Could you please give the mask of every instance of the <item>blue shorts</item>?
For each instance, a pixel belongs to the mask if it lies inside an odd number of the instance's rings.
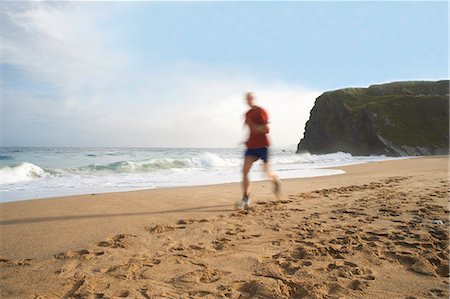
[[[250,149],[247,149],[245,153],[245,157],[250,156],[255,157],[258,159],[262,159],[266,164],[268,161],[268,148],[266,147],[262,148]]]

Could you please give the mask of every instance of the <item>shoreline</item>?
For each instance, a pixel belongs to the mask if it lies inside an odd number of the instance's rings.
[[[210,183],[195,185],[180,185],[153,187],[145,187],[137,189],[123,190],[103,192],[91,192],[76,194],[59,195],[43,197],[34,198],[18,199],[8,200],[0,202],[0,205],[8,203],[21,202],[41,200],[54,199],[62,199],[70,197],[88,196],[99,195],[109,195],[117,193],[139,192],[153,190],[177,189],[180,188],[200,188],[210,186],[216,186],[234,184],[240,184],[240,181],[231,181],[233,182],[214,183]],[[312,179],[320,177],[333,176],[345,174],[345,172],[340,173],[324,174],[304,177],[286,178],[282,178],[282,180]],[[349,165],[338,166],[330,167],[316,168],[319,169],[327,169],[331,170],[340,171],[340,169],[335,169],[338,167],[343,167],[368,163],[375,163],[373,162],[363,162]],[[265,181],[268,179],[264,177],[260,178],[253,178],[251,182],[260,182]]]
[[[36,200],[42,200],[56,198],[63,198],[75,196],[86,196],[102,194],[108,194],[132,192],[137,192],[141,191],[165,189],[197,187],[212,186],[227,184],[239,184],[240,180],[234,180],[229,182],[217,182],[183,185],[162,186],[152,187],[143,187],[112,191],[104,191],[92,192],[86,191],[81,193],[52,195],[48,196],[45,195],[33,198],[15,199],[7,199],[3,201],[0,201],[0,204]],[[419,158],[426,158],[427,156],[422,157],[386,157],[388,160],[374,161],[361,161],[339,164],[331,166],[324,166],[311,169],[306,168],[297,170],[288,170],[291,174],[287,174],[288,178],[280,178],[283,180],[316,178],[323,176],[332,176],[344,174],[346,172],[339,173],[337,172],[343,171],[341,168],[349,166],[380,162]],[[303,171],[322,170],[320,169],[333,170],[337,173],[334,173],[292,177],[292,172],[298,174]],[[251,178],[253,182],[259,182],[267,180],[267,177],[263,176]],[[444,156],[431,156],[434,157],[446,157]],[[259,171],[253,172],[253,175]]]
[[[241,181],[242,153],[236,149],[231,149],[219,151],[203,151],[198,149],[192,152],[179,152],[174,149],[167,149],[163,154],[157,151],[153,152],[127,151],[123,149],[116,151],[67,151],[54,149],[50,152],[45,151],[37,152],[38,157],[33,157],[34,152],[25,150],[17,154],[11,153],[11,159],[6,161],[6,165],[0,168],[0,175],[3,179],[0,194],[0,202],[9,202],[70,196],[152,189],[192,186],[213,185]],[[272,169],[277,172],[281,178],[300,178],[334,174],[338,172],[326,168],[339,168],[343,166],[362,163],[369,161],[389,160],[398,158],[380,156],[354,157],[349,154],[339,152],[322,155],[297,155],[289,151],[279,151],[273,154]],[[252,171],[253,180],[264,180],[262,173],[258,168]],[[8,164],[13,160],[18,163]],[[67,158],[73,155],[73,159]]]
[[[303,294],[311,297],[338,294],[350,298],[381,298],[396,293],[413,297],[448,296],[448,236],[448,198],[449,156],[439,156],[366,163],[342,167],[347,173],[339,175],[283,180],[283,199],[274,199],[269,181],[254,182],[252,194],[253,206],[248,212],[236,211],[233,206],[241,194],[239,183],[97,194],[0,203],[0,232],[2,239],[0,246],[0,268],[5,278],[0,284],[0,295],[4,298],[93,296],[98,293],[119,297],[125,289],[130,297],[143,297],[143,283],[154,284],[155,288],[145,290],[148,297],[198,297],[204,293],[216,297],[227,290],[232,298],[271,297],[288,298]],[[395,278],[389,273],[400,273]],[[317,281],[321,287],[316,290]]]

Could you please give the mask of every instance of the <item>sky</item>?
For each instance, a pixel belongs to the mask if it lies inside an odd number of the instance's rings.
[[[316,98],[326,91],[349,87],[366,87],[373,84],[410,80],[439,80],[448,78],[448,1],[406,1],[348,2],[344,1],[202,2],[139,1],[129,2],[47,2],[1,1],[0,6],[0,114],[0,146],[135,147],[186,147],[225,148],[242,147],[247,135],[242,122],[247,108],[243,96],[246,91],[254,92],[257,104],[268,110],[271,123],[271,142],[276,147],[295,146],[300,140]]]

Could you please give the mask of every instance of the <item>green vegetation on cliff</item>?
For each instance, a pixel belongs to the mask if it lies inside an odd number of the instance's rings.
[[[392,155],[417,155],[444,154],[448,153],[449,137],[449,99],[448,94],[449,80],[433,82],[420,81],[398,82],[371,86],[367,88],[348,88],[325,93],[318,98],[306,126],[304,137],[299,143],[298,152],[305,151],[313,153],[325,153],[341,151],[359,155],[381,154]]]

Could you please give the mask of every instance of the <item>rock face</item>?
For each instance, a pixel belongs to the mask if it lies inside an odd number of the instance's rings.
[[[308,152],[315,154],[333,153],[340,151],[350,153],[354,155],[373,155],[406,156],[449,154],[449,79],[435,82],[421,81],[397,82],[379,85],[373,85],[366,88],[348,88],[324,93],[317,98],[305,128],[304,138],[298,144],[297,153]]]

